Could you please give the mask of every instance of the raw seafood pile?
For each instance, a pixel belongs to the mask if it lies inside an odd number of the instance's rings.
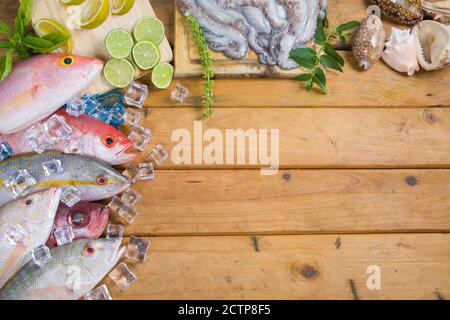
[[[317,17],[324,17],[327,4],[327,0],[177,0],[178,6],[183,15],[192,15],[197,19],[203,30],[209,46],[212,50],[222,52],[229,57],[235,59],[241,59],[245,57],[250,47],[258,55],[261,63],[272,66],[277,65],[284,69],[292,69],[299,66],[289,58],[290,51],[297,48],[306,46],[314,37],[317,24]]]

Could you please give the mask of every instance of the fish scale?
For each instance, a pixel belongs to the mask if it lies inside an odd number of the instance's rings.
[[[19,156],[0,162],[0,207],[1,207],[14,199],[13,194],[5,188],[3,182],[19,170],[25,169],[38,183],[32,186],[27,189],[27,193],[30,194],[53,187],[61,187],[74,186],[78,188],[81,193],[81,200],[92,201],[103,200],[111,197],[125,190],[130,184],[129,180],[117,171],[101,161],[86,156],[78,155],[71,155],[54,151],[50,151],[40,154],[30,154]],[[42,164],[56,159],[60,160],[64,171],[61,173],[46,177]],[[99,177],[106,178],[104,184],[99,184]]]

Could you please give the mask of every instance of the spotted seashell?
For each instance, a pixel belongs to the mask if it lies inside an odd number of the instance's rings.
[[[353,55],[360,67],[366,70],[370,68],[379,60],[384,48],[386,34],[381,19],[375,15],[369,15],[361,24],[355,35],[353,42]]]
[[[372,4],[373,3],[380,7],[382,14],[391,19],[400,23],[406,24],[413,25],[419,22],[423,19],[423,13],[422,9],[421,0],[372,0]]]

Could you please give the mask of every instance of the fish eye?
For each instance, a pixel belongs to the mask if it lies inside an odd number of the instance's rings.
[[[68,67],[72,65],[74,62],[74,57],[72,56],[67,56],[63,57],[60,61],[60,65],[65,66],[63,67]]]
[[[91,244],[87,244],[84,249],[84,255],[86,256],[90,256],[94,255],[96,251],[95,247]]]
[[[104,185],[108,183],[108,178],[104,176],[99,176],[96,181],[98,185]]]
[[[104,135],[102,138],[102,143],[108,148],[113,148],[115,146],[116,142],[114,138],[112,136],[108,135]]]
[[[31,198],[29,198],[25,200],[24,203],[25,205],[29,207],[30,206],[33,204],[33,199]]]
[[[85,227],[89,224],[90,220],[89,216],[85,211],[81,210],[76,210],[72,212],[71,212],[68,217],[68,221],[71,226],[76,229],[80,229]]]

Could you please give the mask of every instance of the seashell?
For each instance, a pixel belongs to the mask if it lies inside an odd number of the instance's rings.
[[[427,0],[422,0],[422,8],[425,16],[429,17],[439,22],[449,25],[450,23],[450,0],[433,0],[425,1]]]
[[[406,73],[411,77],[415,72],[420,70],[420,67],[418,63],[417,56],[416,44],[414,36],[410,33],[411,29],[402,30],[392,27],[391,35],[389,40],[386,44],[386,48],[381,57],[390,67],[399,72]]]
[[[353,55],[360,67],[366,70],[372,67],[379,59],[384,48],[385,38],[385,31],[381,19],[373,14],[367,17],[361,24],[355,35],[353,42]]]
[[[450,27],[432,20],[424,20],[414,27],[412,33],[415,38],[418,61],[422,68],[429,71],[434,70],[442,69],[450,64]]]
[[[423,13],[421,4],[421,0],[372,0],[372,4],[373,3],[380,7],[382,14],[391,19],[400,23],[412,25],[417,23],[423,19]]]

